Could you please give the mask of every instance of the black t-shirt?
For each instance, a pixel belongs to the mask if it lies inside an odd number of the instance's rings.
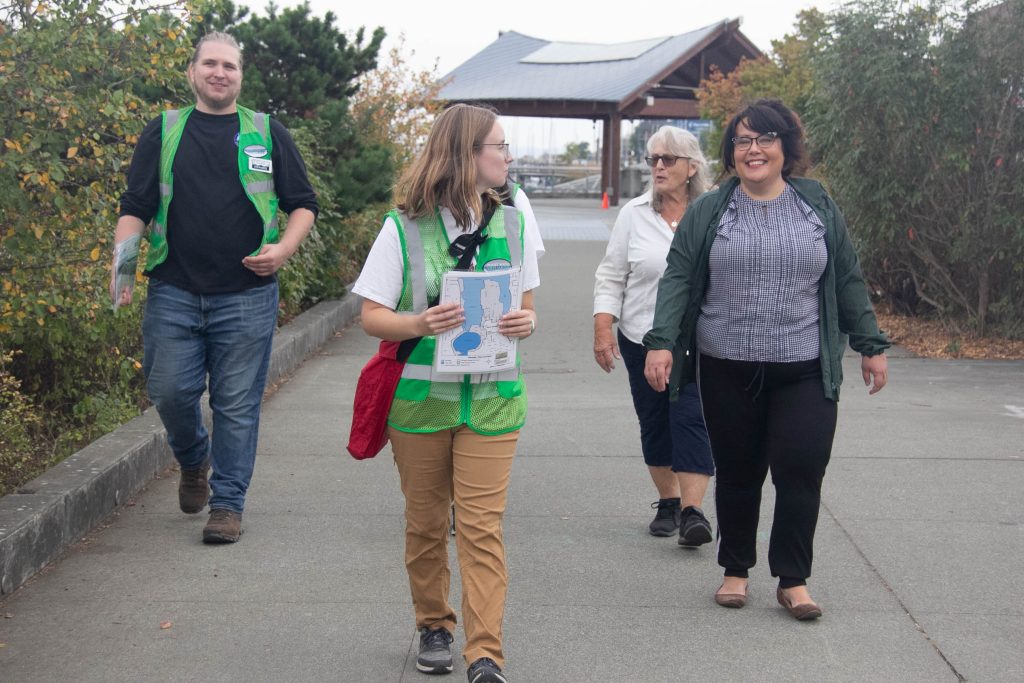
[[[241,261],[259,247],[263,234],[262,219],[245,193],[239,178],[237,155],[239,119],[237,114],[215,115],[193,110],[186,123],[173,164],[173,195],[168,214],[167,239],[169,249],[167,259],[145,274],[194,293],[209,294],[236,292],[274,282],[275,276],[261,277],[244,267]],[[147,125],[139,139],[128,174],[128,186],[121,198],[121,215],[135,216],[148,224],[155,215],[159,204],[159,160],[161,144],[161,121],[159,117]],[[272,160],[274,181],[281,208],[286,214],[300,207],[318,213],[316,195],[309,181],[303,161],[287,130],[271,118]]]

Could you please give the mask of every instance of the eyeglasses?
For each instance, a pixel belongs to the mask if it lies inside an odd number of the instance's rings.
[[[758,147],[764,149],[773,145],[778,136],[778,132],[770,132],[759,135],[755,138],[744,136],[735,137],[731,138],[736,150],[743,151],[749,150],[754,142],[756,141]]]
[[[655,168],[660,160],[666,169],[675,165],[676,162],[681,159],[688,159],[690,157],[670,155],[654,155],[643,157],[650,168]]]
[[[501,143],[481,143],[477,146],[482,147],[492,146],[495,147],[504,154],[508,156],[510,149],[510,143],[506,142]]]

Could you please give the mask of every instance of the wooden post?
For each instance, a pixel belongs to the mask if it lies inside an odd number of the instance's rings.
[[[609,186],[613,189],[609,192],[610,206],[619,206],[621,179],[621,141],[622,119],[622,115],[617,113],[610,116],[610,136],[609,153],[611,182]]]
[[[609,196],[609,202],[611,206],[619,205],[621,178],[620,158],[621,154],[621,129],[622,115],[615,112],[602,120],[602,152],[601,156],[602,172],[600,192],[607,192]]]
[[[611,184],[611,175],[609,159],[609,153],[611,146],[609,137],[610,135],[610,128],[609,117],[603,117],[602,122],[601,164],[601,181],[598,190],[598,197],[600,198],[603,192],[607,191]],[[612,195],[609,191],[609,199]]]

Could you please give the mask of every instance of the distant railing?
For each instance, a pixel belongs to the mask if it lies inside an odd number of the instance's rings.
[[[509,170],[510,179],[522,186],[530,196],[573,197],[600,197],[604,190],[601,186],[601,169],[600,165],[548,164],[528,163],[526,164],[513,164]],[[642,193],[649,176],[649,170],[645,165],[634,165],[622,166],[620,180],[620,192],[622,198],[632,198]]]

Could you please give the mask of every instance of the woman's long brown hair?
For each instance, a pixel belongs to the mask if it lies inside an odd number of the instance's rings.
[[[446,207],[451,211],[458,225],[468,229],[473,224],[473,216],[482,217],[485,210],[483,203],[488,203],[487,209],[500,203],[496,193],[490,190],[481,197],[477,189],[477,175],[475,155],[498,119],[494,112],[473,105],[457,104],[443,111],[434,123],[423,150],[403,174],[395,186],[396,205],[415,219],[433,213],[439,207]]]

